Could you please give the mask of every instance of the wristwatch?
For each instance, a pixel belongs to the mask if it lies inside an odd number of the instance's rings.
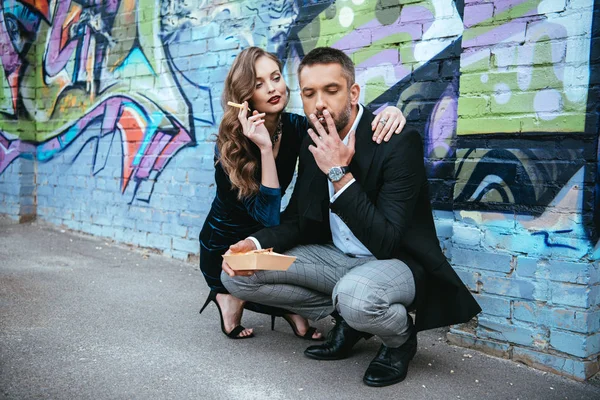
[[[349,172],[349,167],[347,166],[334,166],[329,170],[328,175],[328,179],[332,182],[336,182],[342,179],[345,174]]]

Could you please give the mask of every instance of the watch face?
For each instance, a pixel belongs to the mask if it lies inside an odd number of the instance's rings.
[[[344,173],[341,167],[332,167],[329,171],[328,175],[329,179],[333,182],[339,181],[344,175]]]

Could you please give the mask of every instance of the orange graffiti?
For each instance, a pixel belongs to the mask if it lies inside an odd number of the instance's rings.
[[[82,7],[76,3],[72,3],[68,15],[65,20],[62,26],[61,40],[60,49],[63,50],[67,43],[70,38],[69,32],[72,26],[76,24],[79,20],[82,12]]]
[[[12,98],[13,104],[13,109],[17,111],[17,102],[19,91],[19,73],[21,69],[20,65],[13,73],[8,76],[8,81],[11,91]]]
[[[133,162],[136,155],[142,143],[146,126],[144,122],[140,120],[138,113],[126,107],[123,107],[123,112],[118,121],[117,125],[120,129],[122,137],[123,151],[123,170],[121,186],[122,193],[124,192],[134,169]]]
[[[50,21],[50,12],[49,1],[47,0],[19,0],[23,3],[29,6],[33,9],[39,12],[46,20],[46,21]]]

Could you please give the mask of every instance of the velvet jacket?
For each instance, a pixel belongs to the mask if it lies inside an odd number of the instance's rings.
[[[215,151],[215,180],[217,192],[200,234],[200,241],[203,249],[223,254],[231,245],[243,239],[266,226],[278,225],[280,221],[280,212],[281,198],[293,178],[299,151],[303,138],[307,136],[308,123],[305,117],[290,113],[282,113],[282,129],[283,133],[279,150],[276,160],[276,167],[281,188],[268,188],[261,185],[259,192],[255,195],[239,200],[227,174],[217,161],[218,155]],[[260,168],[256,176],[260,182]]]

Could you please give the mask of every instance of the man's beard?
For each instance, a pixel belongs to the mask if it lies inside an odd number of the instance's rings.
[[[334,120],[334,123],[338,134],[346,127],[349,122],[352,112],[352,106],[349,98],[346,105],[339,115],[340,116],[333,114],[329,109],[331,116]],[[327,124],[322,114],[316,114],[317,120],[318,118],[322,125],[327,133],[329,133]],[[316,130],[313,125],[313,129]]]

